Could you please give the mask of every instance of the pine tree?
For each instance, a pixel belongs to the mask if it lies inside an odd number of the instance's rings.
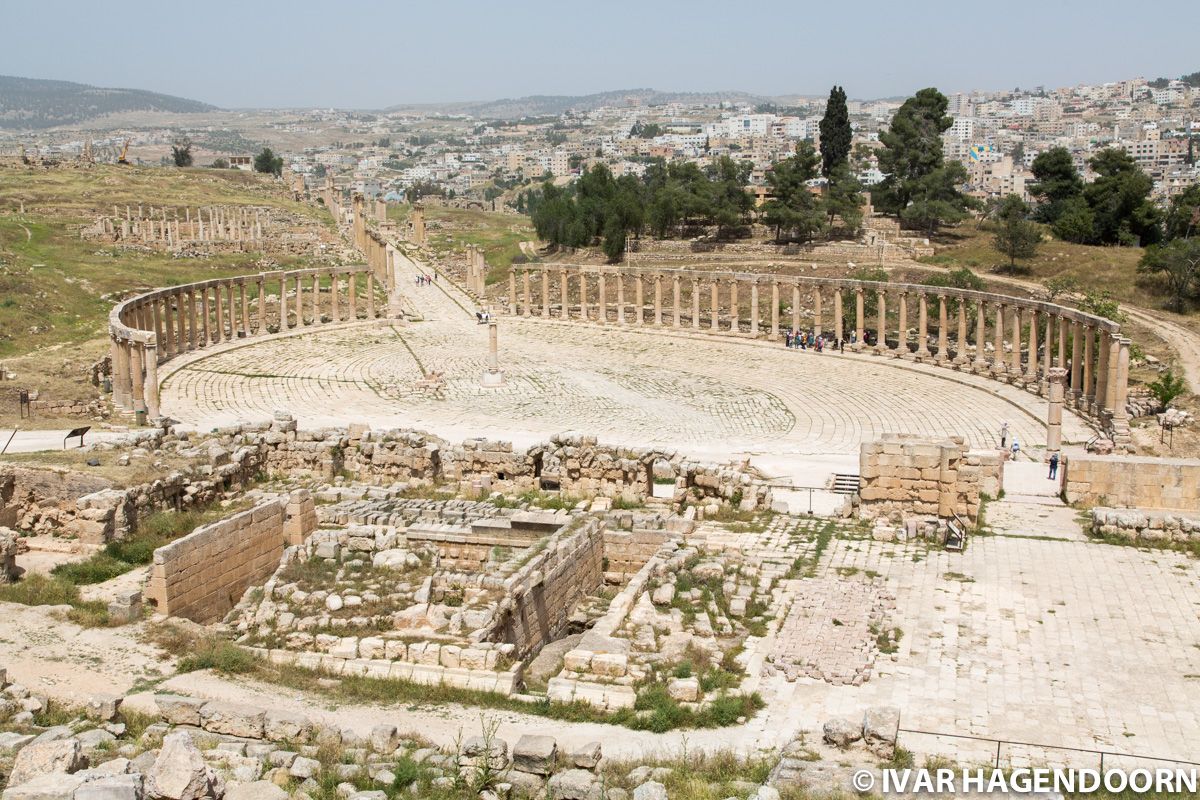
[[[824,115],[819,125],[820,137],[820,151],[822,159],[822,175],[828,179],[838,166],[847,162],[851,151],[852,141],[852,133],[846,99],[846,94],[843,88],[835,85],[831,90]]]

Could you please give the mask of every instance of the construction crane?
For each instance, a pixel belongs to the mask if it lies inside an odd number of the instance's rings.
[[[130,163],[127,159],[127,154],[129,146],[131,142],[131,138],[127,138],[121,151],[116,163],[123,165],[130,165]]]

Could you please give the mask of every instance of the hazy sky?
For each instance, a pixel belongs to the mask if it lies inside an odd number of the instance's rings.
[[[923,0],[758,0],[754,2],[575,0],[422,0],[418,2],[278,0],[120,0],[110,3],[53,0],[1,1],[0,73],[160,91],[225,106],[326,106],[376,108],[399,103],[491,99],[532,94],[577,94],[642,87],[679,91],[733,89],[765,94],[824,94],[836,81],[855,99],[907,94],[930,84],[947,91],[1100,82],[1131,77],[1177,76],[1200,69],[1200,1],[1160,0],[1133,4],[1111,0],[1011,0],[993,3]]]

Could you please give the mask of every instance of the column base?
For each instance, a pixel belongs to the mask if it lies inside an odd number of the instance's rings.
[[[932,353],[927,350],[922,349],[917,351],[914,355],[914,359],[919,362],[924,362],[930,360]]]
[[[489,388],[499,387],[505,383],[504,370],[485,370],[482,374],[480,384],[482,387]]]

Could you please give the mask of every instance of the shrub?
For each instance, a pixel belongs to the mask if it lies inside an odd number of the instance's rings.
[[[1176,373],[1173,366],[1167,368],[1157,379],[1148,385],[1149,390],[1156,399],[1164,408],[1169,407],[1170,403],[1186,392],[1186,383],[1181,373]]]
[[[186,672],[209,669],[226,674],[242,674],[255,670],[260,658],[249,651],[231,642],[211,637],[193,642],[193,653],[180,659],[178,667],[180,672]]]
[[[83,561],[79,562],[60,564],[52,569],[52,574],[56,577],[76,585],[85,585],[102,583],[127,572],[132,565],[122,560],[113,557],[106,552],[102,551]]]

